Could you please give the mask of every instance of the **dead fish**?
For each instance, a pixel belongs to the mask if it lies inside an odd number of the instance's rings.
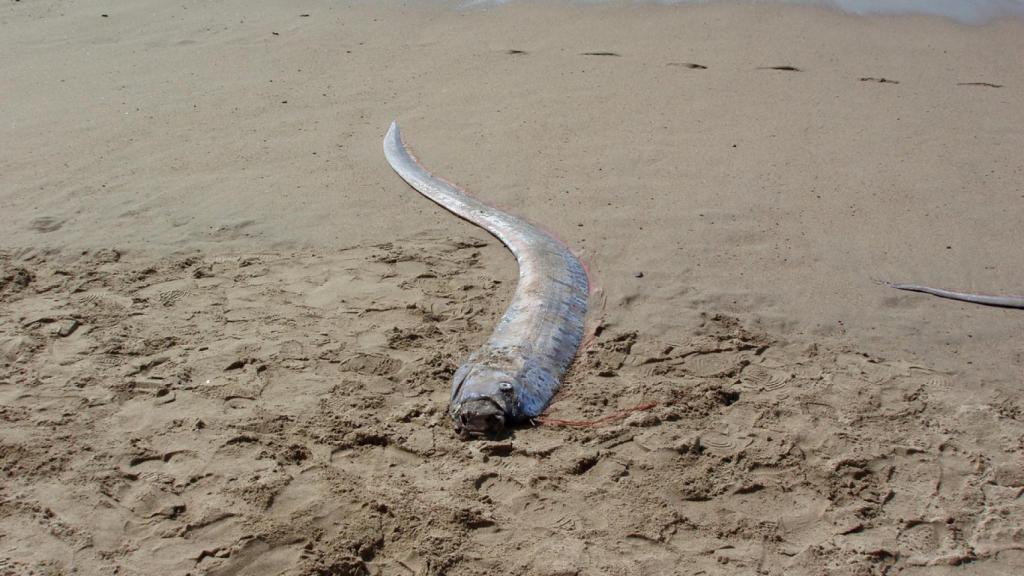
[[[511,425],[539,416],[552,399],[582,343],[589,291],[589,282],[584,266],[563,242],[520,218],[501,211],[469,195],[454,185],[429,173],[416,159],[402,141],[397,123],[392,123],[383,143],[385,156],[394,170],[414,189],[452,213],[486,230],[500,240],[516,257],[519,268],[519,279],[511,302],[486,344],[471,355],[458,369],[453,378],[449,414],[457,431],[465,437],[497,433]]]

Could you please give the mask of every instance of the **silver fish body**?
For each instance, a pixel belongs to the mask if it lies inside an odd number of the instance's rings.
[[[519,266],[519,279],[511,302],[488,341],[459,367],[453,378],[449,412],[458,431],[466,435],[479,435],[497,432],[510,425],[539,415],[551,401],[582,343],[589,290],[587,274],[582,264],[564,243],[520,218],[503,212],[468,195],[452,184],[434,176],[421,166],[403,143],[397,124],[393,122],[383,143],[385,155],[393,169],[412,187],[447,210],[483,228],[496,237],[514,254]]]

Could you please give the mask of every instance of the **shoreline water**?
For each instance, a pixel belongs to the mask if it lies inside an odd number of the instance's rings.
[[[864,16],[912,16],[917,15],[942,17],[964,24],[984,25],[1000,19],[1010,18],[1017,19],[1024,17],[1024,0],[954,0],[937,2],[933,0],[710,0],[730,4],[775,4],[832,9],[846,14]],[[456,5],[463,8],[493,7],[515,2],[520,0],[463,0]],[[709,0],[646,0],[647,3],[665,5],[695,5],[708,4]],[[576,0],[584,5],[617,4],[616,0]],[[635,0],[634,4],[645,3],[645,0]]]

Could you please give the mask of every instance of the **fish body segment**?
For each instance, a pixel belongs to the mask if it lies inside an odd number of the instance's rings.
[[[397,124],[393,122],[384,140],[385,156],[394,170],[414,189],[452,213],[486,230],[500,240],[515,255],[519,268],[519,279],[511,302],[486,344],[470,356],[454,374],[449,412],[458,431],[466,435],[479,435],[497,432],[508,426],[537,416],[547,407],[574,359],[583,339],[589,289],[587,274],[580,261],[563,242],[522,219],[499,210],[469,195],[454,185],[429,173],[413,156],[402,140]]]

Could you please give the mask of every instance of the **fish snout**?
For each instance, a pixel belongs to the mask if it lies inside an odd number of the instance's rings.
[[[453,414],[455,427],[460,434],[471,436],[493,435],[505,429],[506,423],[506,417],[503,410],[493,400],[485,398],[478,398],[465,401],[455,415]]]

